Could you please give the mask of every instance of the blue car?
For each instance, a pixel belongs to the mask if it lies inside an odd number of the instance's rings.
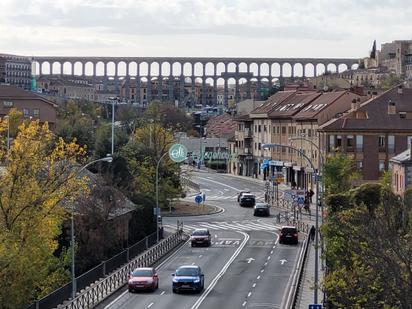
[[[186,266],[182,266],[178,268],[174,274],[172,274],[173,278],[173,293],[178,293],[181,291],[192,291],[200,293],[204,288],[204,275],[201,270],[199,266],[195,265],[190,265]]]

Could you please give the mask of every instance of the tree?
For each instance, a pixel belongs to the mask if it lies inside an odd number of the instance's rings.
[[[170,132],[163,127],[158,123],[152,123],[137,129],[127,145],[122,150],[120,155],[124,157],[128,163],[129,170],[134,179],[133,184],[133,192],[138,193],[151,198],[155,197],[155,188],[156,166],[163,154],[167,153],[169,148],[173,142],[173,138]],[[166,155],[160,163],[159,174],[159,200],[161,205],[166,206],[167,200],[180,195],[181,191],[179,176],[180,170],[177,164],[173,162]]]
[[[153,101],[145,112],[143,117],[146,119],[151,119],[155,122],[159,123],[164,127],[173,131],[187,131],[191,129],[193,125],[193,119],[186,114],[182,109],[176,108],[173,104],[169,103],[163,103],[159,101]]]
[[[96,132],[95,147],[94,145],[95,153],[95,157],[98,158],[105,157],[106,155],[111,153],[111,149],[112,129],[111,124],[105,124],[97,128]],[[114,149],[116,153],[120,148],[127,143],[128,137],[126,132],[123,128],[116,126],[114,133]]]
[[[324,166],[324,178],[326,191],[326,195],[333,193],[336,194],[336,193],[345,192],[351,188],[353,180],[359,178],[359,174],[354,170],[355,165],[354,160],[350,157],[340,152],[337,152],[333,155],[328,157],[326,162]]]
[[[77,177],[73,165],[84,156],[85,150],[74,142],[66,143],[60,138],[56,140],[46,124],[40,125],[38,121],[20,125],[18,134],[11,146],[9,154],[5,153],[3,149],[0,150],[0,156],[6,159],[6,163],[0,174],[0,265],[0,302],[3,308],[22,308],[35,299],[43,296],[67,281],[68,273],[65,267],[68,261],[64,252],[57,258],[54,254],[58,246],[57,238],[61,231],[62,222],[68,216],[65,205],[69,206],[72,201],[80,195],[87,193],[87,187],[84,179]]]

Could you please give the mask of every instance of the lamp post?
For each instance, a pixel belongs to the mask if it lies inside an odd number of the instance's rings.
[[[112,127],[111,138],[112,136],[111,141],[111,153],[112,157],[114,153],[114,132],[115,124],[114,119],[115,109],[114,104],[114,100],[112,100]]]
[[[72,281],[72,299],[74,299],[76,295],[76,287],[75,268],[75,254],[74,243],[75,239],[74,230],[74,203],[72,203],[71,214],[71,259]],[[79,174],[89,166],[97,162],[101,161],[111,163],[113,159],[112,158],[111,156],[106,156],[108,157],[101,158],[90,162],[81,167],[76,173],[75,175]]]
[[[318,278],[318,259],[319,255],[318,250],[318,233],[319,223],[318,219],[319,213],[319,186],[318,177],[315,178],[316,186],[316,210],[315,233],[315,265],[314,300],[314,304],[318,304],[318,283],[319,279]],[[305,154],[300,150],[291,146],[284,145],[272,143],[270,144],[262,144],[262,148],[267,149],[277,147],[285,147],[292,150],[296,151],[308,161],[311,167],[315,172],[315,168],[313,163],[306,154]]]
[[[159,217],[158,219],[159,213],[159,190],[159,174],[159,168],[161,160],[169,153],[167,152],[165,152],[159,159],[157,162],[156,171],[156,228],[157,242],[159,242]]]
[[[7,155],[9,154],[10,146],[10,119],[9,115],[7,115],[3,117],[5,118],[3,119],[7,119]]]

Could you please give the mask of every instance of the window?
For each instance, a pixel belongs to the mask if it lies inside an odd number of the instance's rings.
[[[261,143],[258,143],[258,150],[261,150]]]
[[[24,117],[28,117],[29,115],[29,109],[25,108],[23,108],[23,115]]]
[[[276,128],[276,133],[279,134],[280,134],[280,128],[278,125]]]
[[[13,107],[13,102],[11,101],[3,101],[3,106],[6,107]]]
[[[261,130],[261,125],[259,123],[258,127],[258,131],[260,134]]]
[[[378,145],[380,147],[385,147],[385,136],[381,136],[383,135],[379,136]]]
[[[347,135],[347,147],[350,148],[354,147],[354,136],[352,135]]]
[[[389,135],[388,138],[388,152],[390,153],[394,153],[395,151],[395,136],[391,135]]]
[[[356,138],[356,150],[360,152],[363,151],[363,135],[357,135]]]
[[[257,150],[257,143],[255,141],[254,145],[254,149]]]
[[[379,172],[383,172],[385,169],[385,161],[383,160],[379,160]]]
[[[329,151],[332,151],[335,147],[335,137],[334,135],[330,135],[329,138]]]
[[[336,138],[336,147],[339,148],[342,146],[342,137],[341,135],[337,135]]]
[[[363,166],[363,161],[356,161],[356,165],[358,170],[362,170]]]
[[[286,134],[286,127],[284,126],[282,126],[282,135]]]
[[[38,118],[39,116],[40,110],[38,109],[34,109],[33,112],[33,116]]]
[[[264,132],[267,132],[267,126],[265,124],[263,127]]]
[[[407,147],[410,148],[411,146],[412,140],[412,136],[408,136],[407,139]]]

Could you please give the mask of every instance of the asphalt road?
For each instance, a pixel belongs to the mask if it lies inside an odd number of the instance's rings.
[[[200,308],[214,309],[219,308],[282,308],[286,296],[289,289],[290,281],[301,246],[302,238],[298,245],[278,245],[278,228],[274,223],[274,213],[268,218],[258,218],[253,216],[253,209],[239,207],[236,198],[239,191],[247,190],[259,197],[263,195],[265,185],[251,180],[232,177],[228,175],[209,173],[193,173],[192,180],[200,184],[202,190],[206,195],[206,202],[223,208],[224,212],[215,215],[178,218],[163,218],[163,222],[166,227],[174,227],[177,220],[184,222],[185,229],[189,232],[196,227],[208,227],[212,234],[212,246],[208,248],[191,248],[188,243],[157,267],[160,280],[159,289],[152,293],[130,293],[125,289],[117,293],[98,307],[109,309],[119,308],[185,308],[193,309]],[[172,274],[178,266],[195,263],[201,267],[205,275],[205,290],[200,294],[172,294]]]

